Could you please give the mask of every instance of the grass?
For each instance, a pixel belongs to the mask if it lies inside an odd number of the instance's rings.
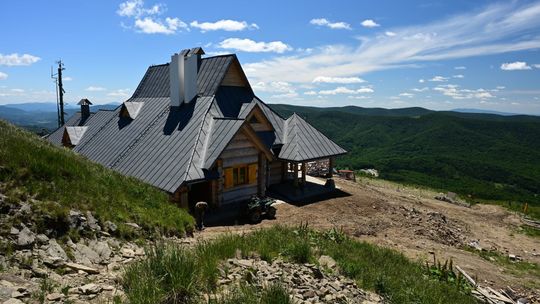
[[[8,196],[8,202],[28,201],[32,199],[39,201],[32,205],[32,209],[41,214],[35,218],[47,221],[40,224],[65,227],[65,219],[70,209],[91,210],[100,221],[109,220],[118,224],[129,222],[137,222],[145,231],[173,235],[180,235],[193,228],[193,219],[188,213],[170,203],[167,194],[149,185],[132,178],[126,177],[102,166],[91,162],[67,149],[54,147],[45,141],[30,133],[0,120],[0,192]]]
[[[240,303],[245,304],[292,304],[294,303],[289,296],[289,292],[279,283],[275,283],[261,290],[257,290],[256,286],[244,284],[235,288],[223,297],[216,299],[211,299],[207,302],[210,304],[236,304]]]
[[[199,303],[201,293],[211,294],[216,291],[220,261],[236,256],[239,251],[245,258],[256,254],[268,261],[280,256],[291,261],[315,261],[319,255],[328,255],[334,258],[345,275],[354,279],[361,288],[376,291],[391,303],[477,303],[467,292],[452,282],[442,281],[428,272],[425,266],[410,260],[396,251],[361,242],[354,241],[338,231],[317,232],[304,226],[293,228],[276,226],[271,228],[259,230],[246,235],[224,235],[212,241],[201,243],[190,249],[175,245],[162,244],[148,250],[149,254],[146,258],[127,267],[122,281],[127,298],[131,304],[165,303],[180,296],[187,303]],[[287,303],[280,295],[284,293],[281,287],[264,291],[270,295],[268,299],[283,299],[276,302],[237,301],[226,298],[221,302],[210,303]],[[238,293],[247,299],[251,298],[249,286],[245,290]],[[311,249],[305,250],[303,245],[296,244],[308,244]],[[256,297],[261,300],[266,298],[259,293]]]

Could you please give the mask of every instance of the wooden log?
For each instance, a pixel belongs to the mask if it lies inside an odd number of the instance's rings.
[[[475,281],[462,269],[458,266],[456,264],[456,268],[471,284],[471,285],[475,286],[477,285]]]

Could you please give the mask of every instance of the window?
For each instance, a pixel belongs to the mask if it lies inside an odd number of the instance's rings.
[[[253,164],[245,164],[229,168],[225,168],[224,172],[225,178],[225,187],[226,189],[238,186],[249,184],[253,184],[257,182],[257,164],[255,163]]]

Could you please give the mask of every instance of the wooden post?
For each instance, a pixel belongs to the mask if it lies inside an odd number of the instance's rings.
[[[220,206],[223,200],[224,183],[224,179],[223,160],[219,158],[216,162],[218,177],[216,188],[216,192],[215,197],[216,197],[215,206],[218,207]]]
[[[282,161],[281,164],[282,164],[281,177],[281,183],[285,182],[287,176],[288,168],[288,163],[284,161]]]
[[[305,185],[306,183],[306,173],[307,169],[306,166],[306,162],[302,162],[302,185]]]
[[[298,165],[297,163],[293,163],[294,165],[293,171],[294,177],[293,181],[294,187],[298,187]]]
[[[258,195],[261,196],[265,196],[266,186],[266,160],[265,155],[261,152],[260,154],[259,152],[258,165],[258,174],[257,178],[258,186]]]
[[[328,177],[331,178],[333,177],[333,171],[335,163],[335,159],[334,157],[330,157],[329,160],[329,170]]]
[[[189,209],[189,205],[188,194],[189,190],[188,186],[184,186],[186,185],[182,186],[181,186],[179,190],[179,201],[180,207],[185,209],[187,210]]]

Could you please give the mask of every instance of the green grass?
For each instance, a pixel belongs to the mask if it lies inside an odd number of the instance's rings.
[[[0,120],[0,192],[8,196],[8,201],[15,202],[28,200],[33,198],[40,202],[33,204],[32,208],[42,215],[35,218],[47,221],[41,225],[66,225],[63,221],[69,209],[91,210],[100,221],[109,220],[118,224],[129,222],[136,222],[148,232],[158,231],[163,234],[181,234],[193,228],[193,219],[187,212],[171,204],[167,194],[138,180],[124,176],[104,167],[91,162],[69,150],[55,147],[34,135]]]
[[[352,240],[337,231],[320,232],[314,231],[306,227],[290,228],[275,226],[275,227],[256,231],[246,235],[224,235],[212,241],[201,243],[191,249],[175,245],[160,245],[156,248],[149,249],[149,254],[146,258],[127,267],[122,281],[127,298],[131,304],[163,303],[179,295],[190,295],[190,299],[184,298],[188,304],[200,301],[200,293],[212,293],[216,291],[216,284],[219,274],[218,267],[221,261],[235,256],[239,250],[245,258],[256,254],[267,260],[282,257],[294,262],[299,257],[314,261],[318,255],[331,255],[345,274],[354,279],[361,288],[376,291],[387,299],[390,303],[476,303],[474,299],[464,290],[452,283],[431,275],[424,265],[412,261],[396,251]],[[273,295],[268,298],[283,298],[278,302],[253,302],[249,301],[236,303],[286,303],[283,297],[277,296],[284,292],[277,286],[275,290],[263,291]],[[312,246],[309,251],[293,249],[300,243]],[[247,299],[251,297],[247,286],[245,291],[239,293]],[[225,299],[223,303],[233,303],[235,299],[229,300]],[[258,294],[259,299],[266,298]]]

